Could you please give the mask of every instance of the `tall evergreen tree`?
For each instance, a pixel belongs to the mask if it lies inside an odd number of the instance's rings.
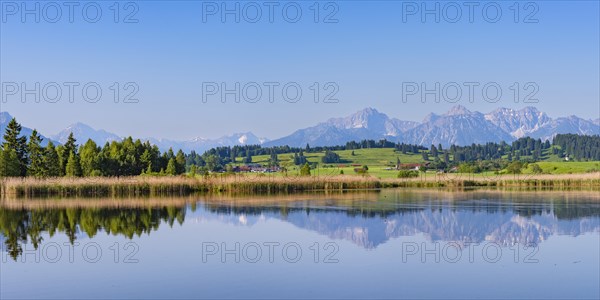
[[[74,137],[72,132],[68,135],[67,141],[63,146],[59,148],[58,152],[61,160],[61,174],[67,174],[66,171],[68,161],[71,155],[71,153],[76,154],[77,154],[77,149],[76,140]]]
[[[56,177],[61,175],[60,160],[58,154],[52,141],[48,141],[48,143],[45,149],[44,160],[45,167],[47,172],[47,176]]]
[[[47,171],[46,166],[44,160],[44,151],[41,145],[42,139],[37,130],[33,130],[28,143],[29,164],[28,171],[27,175],[37,177],[43,177],[47,176]]]
[[[75,152],[70,152],[68,160],[66,165],[65,174],[68,177],[77,177],[81,176],[81,169],[79,157]]]
[[[147,172],[149,169],[151,173],[152,171],[152,165],[153,159],[151,154],[150,149],[145,149],[140,158],[140,160],[143,166],[145,166]]]
[[[4,141],[1,147],[8,153],[6,157],[4,157],[8,159],[12,156],[11,151],[14,151],[19,165],[19,174],[16,176],[26,176],[27,172],[28,159],[27,156],[27,140],[25,136],[20,136],[22,127],[16,120],[14,117],[8,124],[5,131],[4,137]]]
[[[19,162],[18,157],[14,149],[6,149],[0,148],[0,177],[11,177],[20,176],[20,166]]]
[[[250,149],[247,149],[246,152],[246,156],[243,161],[244,163],[248,164],[252,163],[252,158],[251,154]]]
[[[177,152],[175,159],[176,165],[176,170],[177,174],[181,174],[185,173],[186,169],[186,162],[185,155],[181,149]]]
[[[434,147],[436,146],[432,144],[431,147],[430,151],[432,156],[437,158],[438,156],[438,152],[436,147]]]
[[[173,158],[173,157],[169,159],[166,170],[166,174],[171,175],[177,175],[177,170],[175,158]]]

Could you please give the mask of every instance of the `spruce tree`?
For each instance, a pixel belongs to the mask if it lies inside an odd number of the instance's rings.
[[[17,155],[15,149],[4,149],[0,148],[0,177],[13,177],[20,176],[20,167]]]
[[[153,159],[149,149],[145,149],[140,158],[140,161],[143,166],[145,166],[146,170],[145,173],[149,174],[152,173],[152,163]]]
[[[431,147],[430,151],[432,156],[434,157],[438,157],[438,153],[437,148],[433,145],[431,145]]]
[[[13,159],[12,156],[11,151],[15,151],[16,159],[19,165],[19,174],[16,176],[25,176],[27,173],[27,167],[28,163],[27,154],[27,140],[25,136],[20,136],[22,127],[16,120],[14,117],[8,124],[5,131],[4,137],[4,141],[1,147],[8,153],[5,159]]]
[[[48,141],[48,143],[45,149],[44,160],[45,167],[47,171],[47,176],[54,177],[60,176],[61,174],[60,162],[58,154],[52,141]]]
[[[177,175],[177,170],[175,158],[170,158],[167,165],[166,171],[165,171],[167,175]]]
[[[81,176],[81,170],[80,161],[78,155],[74,152],[70,152],[68,160],[66,166],[65,173],[67,177],[77,177]]]
[[[177,174],[181,174],[185,173],[186,169],[186,162],[185,155],[182,150],[179,150],[176,155],[175,159],[176,165],[176,170]]]
[[[252,162],[252,158],[251,153],[249,149],[247,149],[246,152],[246,156],[243,162],[247,164],[253,163]]]
[[[30,161],[27,175],[37,177],[43,177],[47,176],[46,166],[44,162],[44,152],[41,146],[42,139],[36,130],[33,130],[28,143],[29,163]]]
[[[71,153],[76,154],[77,152],[76,140],[74,137],[72,132],[71,132],[68,137],[67,141],[61,148],[58,152],[61,160],[61,174],[67,174],[66,171],[67,166]]]

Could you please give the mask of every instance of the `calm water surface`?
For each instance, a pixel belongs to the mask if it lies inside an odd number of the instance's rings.
[[[197,197],[158,199],[100,200],[94,199],[4,200],[0,206],[0,239],[2,259],[0,273],[0,298],[359,298],[600,298],[600,197],[597,192],[513,192],[479,191],[460,192],[387,190],[378,192],[251,197]]]

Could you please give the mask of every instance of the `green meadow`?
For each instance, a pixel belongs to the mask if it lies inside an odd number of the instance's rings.
[[[398,158],[402,164],[419,164],[426,163],[421,154],[404,154],[392,148],[372,148],[370,149],[361,149],[333,151],[339,155],[343,163],[324,164],[320,161],[325,152],[315,153],[303,153],[309,163],[313,163],[317,164],[317,168],[313,169],[313,173],[320,172],[321,175],[325,174],[332,175],[342,173],[346,175],[351,175],[355,174],[354,169],[364,165],[368,166],[368,174],[375,177],[383,179],[397,177],[398,171],[394,169]],[[574,174],[583,173],[600,172],[600,162],[596,161],[565,161],[555,155],[549,154],[550,151],[545,151],[542,156],[540,161],[534,162],[543,170],[543,174]],[[293,153],[278,154],[279,164],[293,174],[299,172],[300,166],[293,165]],[[252,156],[252,163],[267,165],[270,159],[269,155]],[[492,176],[497,175],[493,172],[482,172],[480,173],[470,174],[470,176]],[[527,167],[522,169],[522,174],[532,174],[531,162]],[[436,176],[436,171],[430,170],[424,174],[420,174],[420,176]],[[237,158],[235,165],[242,165],[241,158]],[[505,170],[499,170],[499,173],[509,173]],[[527,159],[531,157],[523,156],[522,159]],[[428,162],[434,161],[432,157]]]

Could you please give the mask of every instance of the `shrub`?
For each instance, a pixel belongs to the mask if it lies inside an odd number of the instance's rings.
[[[418,171],[412,170],[400,170],[398,174],[398,178],[409,178],[418,177],[419,175]]]

